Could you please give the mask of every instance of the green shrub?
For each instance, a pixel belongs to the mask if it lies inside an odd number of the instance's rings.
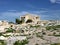
[[[11,32],[16,31],[14,29],[10,28],[8,28],[6,32]]]
[[[25,20],[21,20],[17,18],[16,19],[16,23],[18,24],[22,24],[24,21]]]
[[[57,30],[57,28],[60,28],[60,25],[57,25],[53,26],[47,26],[46,28],[47,30],[54,29],[52,30]]]
[[[29,41],[27,40],[19,41],[19,40],[15,42],[14,45],[23,45],[28,44]]]
[[[37,42],[35,45],[39,45]]]
[[[50,44],[53,45],[60,45],[60,43],[53,43],[55,44]]]
[[[60,35],[55,35],[53,36],[60,37]]]
[[[11,35],[2,35],[5,37],[9,37]]]
[[[4,34],[0,33],[0,37],[1,36]]]
[[[3,41],[5,40],[0,40],[0,45],[5,45],[7,44]]]
[[[35,28],[41,27],[39,26],[41,25],[32,26],[31,24],[30,27]]]
[[[56,28],[58,28],[58,26],[48,26],[47,25],[46,30],[52,30],[50,29],[57,30]]]

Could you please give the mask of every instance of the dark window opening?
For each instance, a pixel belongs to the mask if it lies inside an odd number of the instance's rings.
[[[25,22],[28,23],[34,22],[30,19],[29,19]]]
[[[37,20],[39,17],[36,17]]]
[[[21,33],[24,33],[24,30],[21,30]]]

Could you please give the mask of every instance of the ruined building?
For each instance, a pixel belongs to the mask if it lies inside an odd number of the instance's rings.
[[[39,24],[40,22],[40,17],[36,15],[31,14],[27,14],[22,16],[21,15],[20,20],[24,22],[22,23],[29,24]]]

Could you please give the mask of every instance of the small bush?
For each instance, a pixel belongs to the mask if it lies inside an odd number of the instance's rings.
[[[14,45],[23,45],[28,44],[29,41],[27,40],[19,41],[19,40],[15,42]]]
[[[35,45],[39,45],[37,42]]]
[[[0,37],[1,36],[4,34],[0,33]]]
[[[11,32],[16,31],[14,29],[10,28],[8,28],[6,32]]]
[[[5,40],[0,40],[0,45],[5,45],[7,44],[3,41]]]
[[[60,45],[60,43],[53,43],[55,44],[50,44],[53,45]]]

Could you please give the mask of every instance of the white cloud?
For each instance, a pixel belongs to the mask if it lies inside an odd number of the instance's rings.
[[[56,0],[50,0],[51,3],[56,3]]]
[[[60,4],[60,0],[50,0],[51,3],[56,3]]]

